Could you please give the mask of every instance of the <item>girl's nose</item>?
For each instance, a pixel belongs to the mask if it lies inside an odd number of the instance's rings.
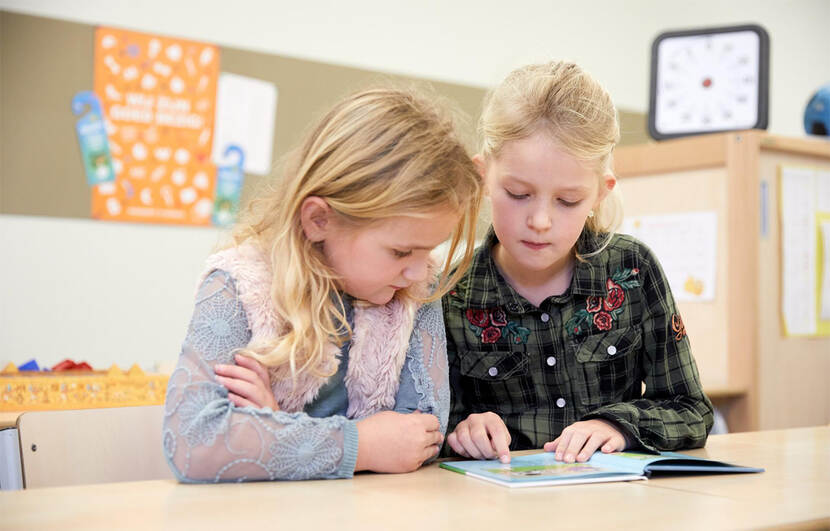
[[[552,224],[552,218],[549,207],[545,206],[540,206],[532,211],[527,221],[529,227],[538,231],[543,231],[549,229]]]
[[[426,279],[427,275],[427,260],[425,259],[413,262],[407,265],[404,269],[402,275],[407,281],[415,283],[416,282],[420,282]]]

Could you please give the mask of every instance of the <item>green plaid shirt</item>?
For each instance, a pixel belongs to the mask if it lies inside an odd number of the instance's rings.
[[[448,433],[471,413],[494,411],[504,420],[512,436],[511,450],[539,448],[557,437],[565,427],[577,421],[596,418],[610,420],[623,430],[631,448],[650,450],[670,450],[703,446],[713,421],[712,404],[703,393],[687,337],[668,284],[657,259],[647,247],[628,235],[615,235],[606,249],[586,262],[576,262],[570,287],[564,294],[546,298],[537,308],[516,292],[499,273],[490,251],[497,238],[491,229],[486,241],[477,251],[471,269],[442,300],[447,334],[452,403]],[[591,243],[581,239],[577,246],[583,253],[591,249]]]

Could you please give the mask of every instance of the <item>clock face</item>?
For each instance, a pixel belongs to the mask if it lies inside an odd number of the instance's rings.
[[[654,44],[652,54],[652,90],[649,117],[649,128],[652,135],[657,139],[700,133],[767,127],[768,40],[763,29],[756,26],[667,33],[659,36]]]

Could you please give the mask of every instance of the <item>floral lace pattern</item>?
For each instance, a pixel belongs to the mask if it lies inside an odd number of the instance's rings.
[[[407,354],[406,365],[412,376],[417,397],[417,409],[423,412],[431,413],[438,417],[442,433],[446,432],[449,412],[450,398],[445,330],[440,300],[421,307],[415,319],[414,329]]]
[[[227,296],[231,294],[226,291],[230,288],[235,298],[235,290],[226,284],[234,282],[226,273],[215,271],[206,280],[201,290],[197,295],[196,306],[198,310],[194,315],[185,342],[194,350],[200,353],[203,359],[223,363],[231,363],[233,350],[246,345],[251,338],[247,326],[247,319],[242,318],[244,313],[241,303],[237,300],[230,304]],[[222,285],[218,282],[221,277],[226,281]]]
[[[164,453],[174,473],[182,482],[211,482],[352,477],[357,453],[357,431],[356,422],[343,416],[313,417],[306,413],[273,412],[269,409],[239,408],[228,401],[226,388],[215,381],[213,366],[217,363],[232,363],[235,350],[246,346],[251,337],[246,314],[238,298],[234,280],[225,271],[214,271],[205,279],[198,292],[194,312],[176,369],[170,377],[165,403],[163,438]],[[417,314],[402,375],[401,388],[395,408],[428,412],[438,416],[442,431],[446,430],[450,398],[447,370],[446,341],[440,302],[422,307]],[[347,401],[345,387],[341,396]]]
[[[283,435],[280,444],[272,443],[269,449],[272,456],[267,465],[269,470],[276,477],[283,477],[289,479],[303,479],[307,477],[317,477],[327,474],[327,463],[339,460],[343,450],[329,437],[320,431],[308,432],[299,426],[289,426]]]
[[[163,437],[163,449],[171,467],[179,480],[187,482],[204,482],[351,477],[356,455],[344,460],[344,446],[349,440],[356,453],[356,429],[354,422],[343,417],[313,418],[304,413],[289,414],[268,409],[237,408],[227,398],[227,390],[215,381],[212,367],[216,363],[233,363],[233,351],[246,345],[250,338],[245,312],[237,297],[235,284],[227,273],[214,270],[200,287],[193,316],[177,367],[170,379],[166,398]]]

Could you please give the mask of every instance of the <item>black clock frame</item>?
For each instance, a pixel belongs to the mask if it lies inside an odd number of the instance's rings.
[[[657,131],[655,121],[656,113],[658,46],[666,38],[689,36],[696,36],[744,31],[752,31],[759,35],[759,65],[758,78],[759,84],[757,121],[750,129],[766,129],[768,125],[769,105],[769,62],[770,42],[769,35],[763,27],[753,24],[684,30],[663,32],[657,36],[652,44],[651,55],[650,90],[648,116],[648,130],[651,137],[657,140],[661,140],[680,137],[736,130],[729,128],[718,130],[664,134]]]

